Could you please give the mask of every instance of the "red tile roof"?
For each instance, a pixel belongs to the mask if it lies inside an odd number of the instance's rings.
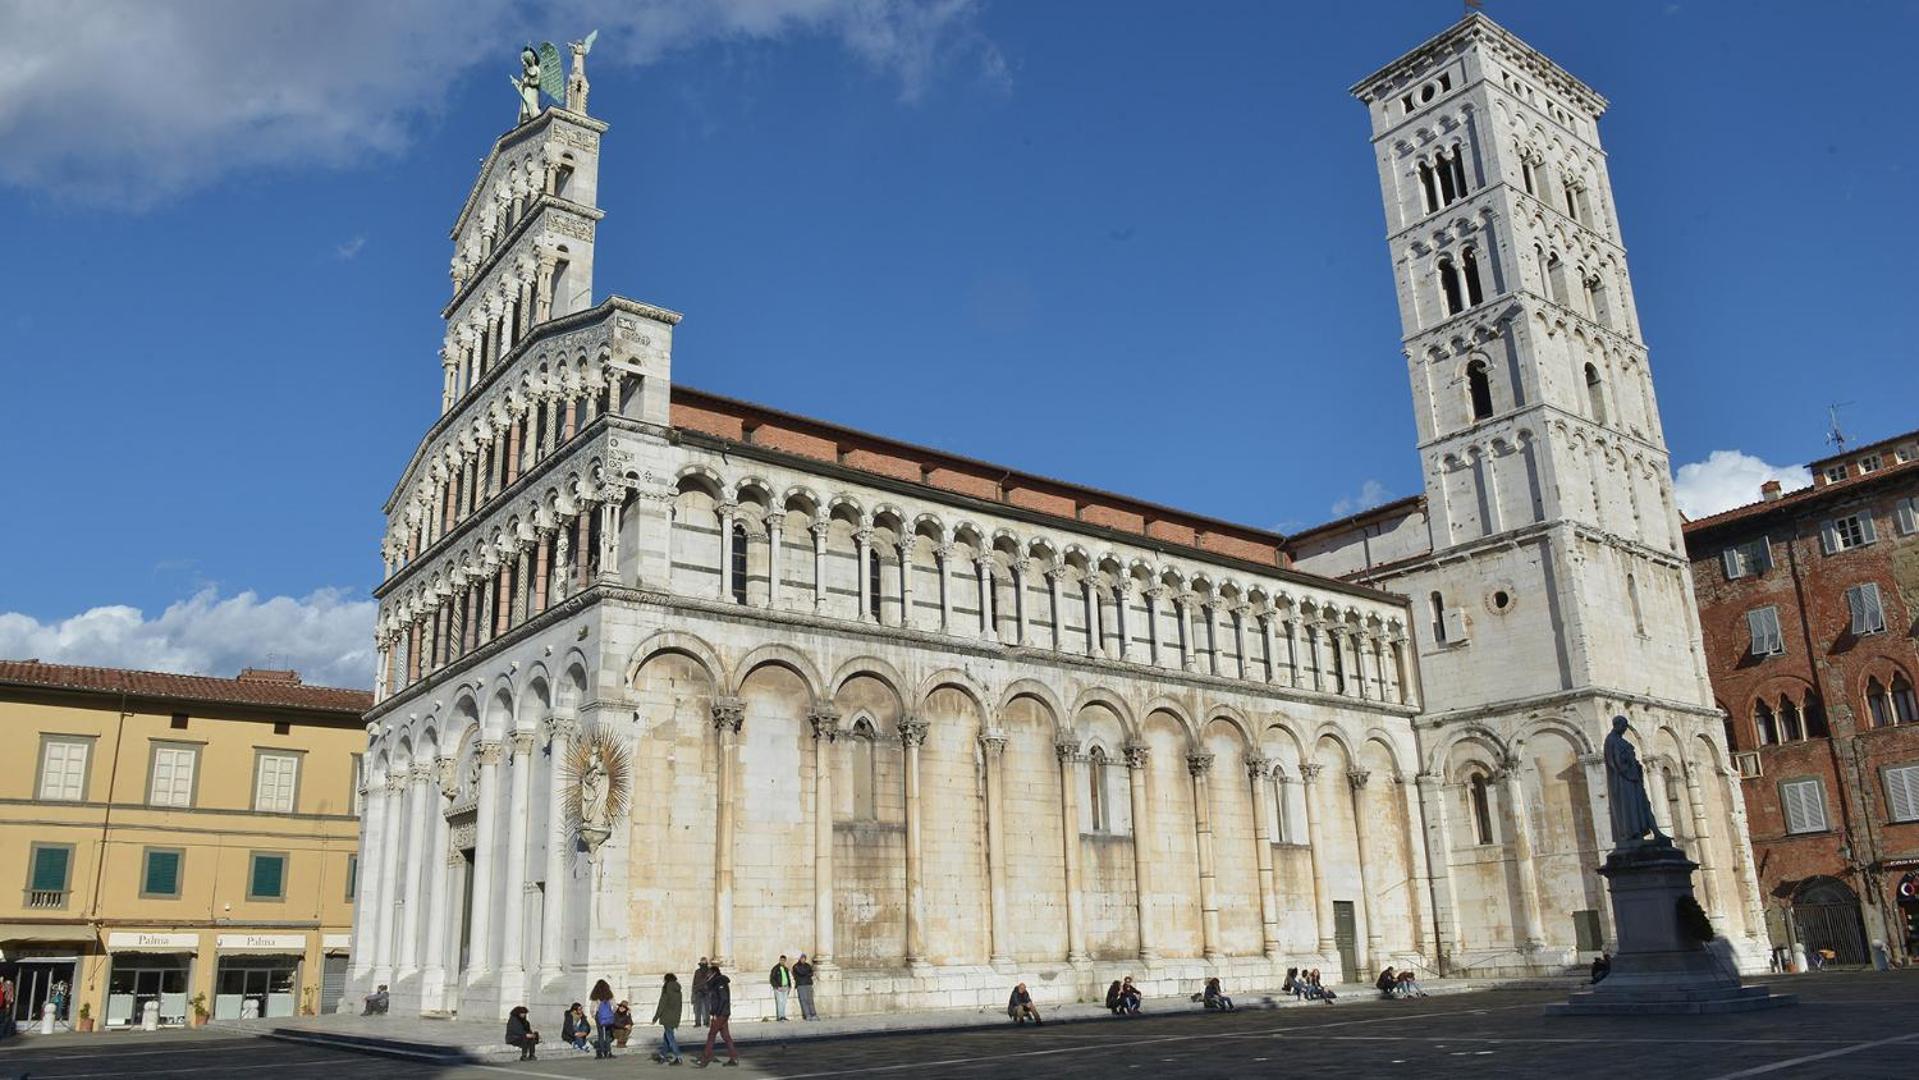
[[[331,712],[357,716],[372,708],[373,696],[369,691],[304,685],[290,672],[266,672],[233,679],[172,673],[43,663],[37,660],[0,660],[0,688],[27,687],[117,694],[174,701],[262,706]]]
[[[1876,483],[1891,477],[1919,474],[1919,458],[1912,461],[1888,466],[1867,474],[1850,476],[1844,480],[1793,490],[1774,500],[1763,500],[1683,523],[1683,533],[1689,535],[1779,511],[1796,510],[1807,504],[1830,496],[1836,498],[1852,493],[1855,488]]]

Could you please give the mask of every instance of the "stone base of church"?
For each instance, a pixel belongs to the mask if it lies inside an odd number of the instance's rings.
[[[1611,1015],[1742,1012],[1797,1004],[1796,995],[1771,993],[1765,986],[1742,986],[1731,942],[1710,949],[1690,932],[1681,914],[1681,905],[1693,900],[1691,877],[1697,865],[1668,842],[1614,851],[1599,872],[1608,879],[1615,914],[1618,949],[1608,976],[1588,990],[1576,991],[1567,1002],[1547,1007],[1548,1015]]]

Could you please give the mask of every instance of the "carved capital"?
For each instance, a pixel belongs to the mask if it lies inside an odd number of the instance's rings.
[[[482,766],[495,766],[500,763],[503,749],[503,742],[496,740],[482,740],[476,744],[475,753],[476,761]]]
[[[1132,769],[1139,769],[1147,766],[1149,759],[1149,748],[1145,743],[1137,742],[1129,742],[1123,746],[1122,750],[1127,766]]]
[[[997,758],[1004,750],[1008,741],[1007,735],[999,731],[984,731],[978,737],[979,743],[989,758]]]
[[[1321,764],[1316,762],[1308,762],[1301,765],[1301,775],[1304,781],[1309,784],[1315,783],[1325,767]]]
[[[933,548],[934,553],[940,562],[943,567],[956,549],[956,545],[952,543],[940,543]]]
[[[830,522],[822,520],[808,526],[808,530],[819,544],[824,544],[828,538],[831,530]]]
[[[853,536],[857,544],[863,549],[870,546],[875,531],[867,526],[854,530]]]
[[[1246,766],[1250,778],[1256,780],[1262,779],[1271,775],[1274,765],[1273,759],[1262,756],[1254,756],[1247,759]]]
[[[814,738],[828,742],[834,742],[840,734],[841,715],[837,708],[829,704],[816,704],[809,710],[808,719]]]
[[[1186,759],[1189,771],[1194,777],[1204,777],[1210,772],[1215,761],[1215,755],[1209,752],[1195,752],[1188,754]]]
[[[517,757],[523,757],[530,756],[536,747],[537,739],[535,732],[528,730],[514,732],[510,737],[513,755]]]
[[[569,716],[553,715],[545,719],[544,726],[547,737],[551,742],[560,743],[570,741],[580,736],[581,727],[577,719]]]
[[[1077,737],[1067,733],[1061,733],[1056,737],[1054,746],[1057,758],[1063,763],[1067,763],[1080,760],[1082,756],[1082,744]]]
[[[898,735],[904,747],[917,747],[923,745],[928,728],[926,721],[913,714],[904,714],[897,723]]]
[[[448,798],[456,796],[459,789],[458,766],[457,759],[450,757],[442,757],[435,761],[435,779],[442,794]]]
[[[715,729],[723,733],[737,733],[742,729],[744,717],[744,704],[741,699],[734,697],[720,697],[714,699],[711,705],[711,716]]]
[[[1347,776],[1350,786],[1355,790],[1363,789],[1367,784],[1371,776],[1370,771],[1356,768],[1348,771]]]

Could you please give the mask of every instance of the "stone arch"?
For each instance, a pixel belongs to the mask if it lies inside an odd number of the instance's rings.
[[[486,698],[482,726],[485,735],[492,739],[502,738],[512,728],[516,697],[509,677],[502,675],[496,680],[493,688]]]
[[[1064,729],[1068,714],[1051,688],[1034,679],[1019,679],[1009,685],[1002,694],[997,712],[1004,713],[1018,698],[1030,698],[1040,703],[1052,718],[1056,732]]]
[[[714,688],[734,685],[726,665],[717,650],[696,635],[682,631],[661,630],[650,635],[635,648],[627,664],[624,682],[629,686],[634,684],[642,667],[652,658],[663,653],[678,653],[691,658],[702,667]]]
[[[864,676],[874,679],[887,686],[892,692],[899,707],[904,709],[907,701],[905,688],[911,685],[889,662],[870,654],[855,657],[844,662],[837,668],[830,682],[831,693],[837,694],[853,679]]]
[[[979,710],[983,720],[990,717],[992,697],[980,683],[969,674],[959,668],[944,668],[931,674],[919,684],[914,696],[916,708],[921,707],[941,688],[953,688],[969,697]]]
[[[1237,736],[1243,750],[1249,749],[1257,745],[1256,726],[1238,709],[1224,705],[1214,705],[1207,710],[1205,723],[1201,727],[1202,734],[1209,732],[1216,725],[1223,725],[1231,729]]]
[[[734,676],[729,693],[738,694],[755,670],[770,665],[783,667],[793,672],[804,684],[812,700],[820,700],[825,693],[826,684],[813,661],[800,650],[780,643],[768,643],[754,649],[741,658],[733,665]]]
[[[1186,704],[1169,695],[1162,694],[1149,699],[1138,712],[1140,726],[1143,731],[1146,718],[1156,712],[1168,716],[1176,722],[1189,744],[1194,740],[1197,728],[1192,718],[1193,714]]]
[[[1457,748],[1468,744],[1479,748],[1488,768],[1493,769],[1511,753],[1505,740],[1485,725],[1468,723],[1452,730],[1442,739],[1434,744],[1426,762],[1426,770],[1446,782],[1455,782],[1451,772],[1451,765]]]
[[[1076,717],[1089,704],[1102,704],[1117,717],[1125,734],[1129,736],[1137,731],[1137,723],[1130,708],[1119,694],[1103,687],[1090,687],[1085,689],[1074,699],[1069,715]]]

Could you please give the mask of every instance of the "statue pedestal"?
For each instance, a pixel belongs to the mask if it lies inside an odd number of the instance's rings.
[[[1617,947],[1610,975],[1590,988],[1573,993],[1566,1003],[1547,1006],[1547,1015],[1703,1014],[1749,1011],[1797,1004],[1796,995],[1771,993],[1765,986],[1743,986],[1731,962],[1697,940],[1681,921],[1680,903],[1693,897],[1691,876],[1697,865],[1667,841],[1615,850],[1598,872],[1608,880],[1615,915]]]

